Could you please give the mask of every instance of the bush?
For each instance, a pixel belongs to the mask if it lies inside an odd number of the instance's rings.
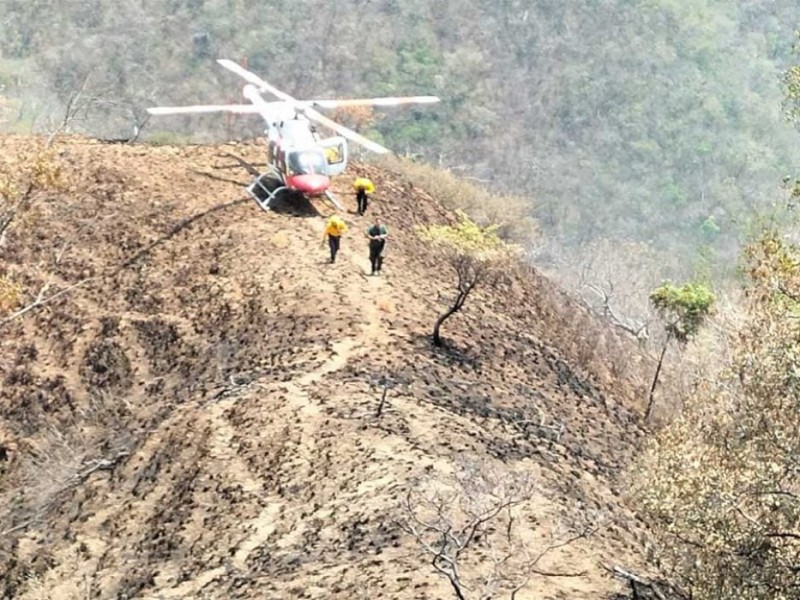
[[[440,334],[441,325],[451,316],[462,309],[464,304],[473,290],[480,286],[491,287],[495,285],[507,269],[509,261],[514,257],[516,249],[499,238],[497,225],[479,226],[460,210],[456,210],[459,223],[455,225],[436,225],[420,228],[417,232],[421,239],[430,244],[438,257],[456,276],[454,281],[455,293],[454,298],[448,309],[437,318],[433,330],[432,339],[436,346],[443,346]]]

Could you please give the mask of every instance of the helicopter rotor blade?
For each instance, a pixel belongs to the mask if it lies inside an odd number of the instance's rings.
[[[313,109],[308,108],[302,112],[306,117],[319,123],[338,133],[344,137],[361,145],[367,149],[376,153],[381,154],[392,153],[389,149],[376,143],[328,118]]]
[[[392,153],[389,149],[366,138],[326,117],[311,107],[309,102],[299,101],[271,85],[255,74],[245,69],[236,63],[228,59],[217,59],[218,64],[238,75],[262,91],[268,92],[295,108],[308,118],[336,132],[342,136],[361,145],[367,149],[379,154]],[[423,102],[439,101],[437,97],[436,100],[423,100]],[[331,101],[321,101],[330,104]],[[432,97],[420,97],[424,99]]]
[[[301,101],[297,103],[302,106],[311,106],[323,108],[333,108],[357,106],[382,106],[386,107],[397,106],[408,104],[427,104],[441,102],[440,98],[433,96],[415,96],[411,97],[393,97],[375,98],[328,100],[321,100]]]
[[[147,112],[152,115],[194,114],[203,113],[224,112],[242,114],[254,114],[259,112],[258,107],[250,104],[248,105],[200,105],[188,106],[166,107],[156,107],[148,108]]]
[[[245,69],[236,63],[228,59],[218,59],[217,63],[241,77],[261,90],[268,92],[280,99],[287,102],[294,103],[298,102],[294,98],[271,85],[255,74]]]

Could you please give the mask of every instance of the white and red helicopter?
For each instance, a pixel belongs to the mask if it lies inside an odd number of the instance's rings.
[[[151,115],[162,115],[221,112],[244,114],[259,114],[267,124],[268,171],[257,176],[251,185],[246,188],[248,192],[264,210],[268,210],[273,199],[283,191],[292,190],[309,197],[325,196],[341,211],[341,206],[330,191],[331,177],[343,172],[348,160],[347,139],[351,140],[376,153],[385,154],[391,151],[319,113],[315,108],[334,108],[358,106],[393,106],[418,103],[422,104],[439,102],[440,98],[432,96],[394,97],[340,100],[298,100],[279,90],[232,60],[218,59],[220,65],[238,75],[248,82],[243,89],[243,96],[250,104],[204,105],[173,107],[158,107],[147,109]],[[317,133],[314,122],[340,134],[322,140]],[[265,101],[261,94],[266,92],[278,97],[278,101]],[[270,180],[277,180],[278,186],[270,185]]]

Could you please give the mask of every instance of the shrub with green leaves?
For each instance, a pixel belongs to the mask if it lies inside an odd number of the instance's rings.
[[[698,283],[687,283],[681,286],[676,286],[670,283],[665,283],[653,291],[650,296],[651,303],[664,321],[667,334],[682,343],[686,343],[691,337],[695,335],[711,311],[715,299],[714,295],[705,285]]]

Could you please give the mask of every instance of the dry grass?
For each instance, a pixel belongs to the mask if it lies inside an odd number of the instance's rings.
[[[384,166],[408,178],[417,186],[423,189],[447,208],[453,210],[462,210],[480,225],[496,224],[501,226],[499,232],[503,239],[529,247],[536,243],[539,238],[538,226],[532,215],[531,200],[523,197],[493,193],[491,190],[472,183],[448,171],[425,164],[415,162],[410,160],[393,157],[387,158]]]
[[[533,282],[516,301],[536,306],[543,326],[541,333],[550,345],[560,350],[576,365],[596,374],[605,385],[615,387],[617,392],[635,401],[640,397],[644,401],[652,359],[638,340],[615,327],[587,309],[584,303],[563,292],[526,260],[520,264],[521,279]],[[504,239],[528,249],[528,256],[543,243],[536,222],[532,215],[531,200],[518,196],[495,194],[454,174],[431,166],[395,157],[386,159],[381,168],[400,174],[451,210],[461,209],[479,224],[501,224],[499,232]]]
[[[587,306],[559,288],[532,266],[520,265],[521,280],[527,283],[515,294],[508,294],[508,301],[513,304],[523,303],[534,308],[542,327],[538,332],[543,341],[563,354],[569,363],[593,375],[602,385],[614,390],[615,395],[644,403],[650,369],[653,359],[633,336],[625,333],[591,312]]]
[[[19,306],[22,290],[21,286],[8,276],[0,276],[0,316],[3,316],[11,312]]]
[[[15,593],[69,598],[62,590],[89,577],[103,588],[94,595],[154,594],[178,584],[160,578],[142,591],[154,564],[169,577],[181,577],[185,597],[229,597],[230,584],[222,577],[202,589],[204,575],[234,560],[253,574],[251,591],[235,590],[239,596],[269,597],[266,586],[305,591],[312,585],[347,598],[403,595],[400,588],[442,599],[437,579],[426,580],[405,537],[381,513],[392,514],[398,482],[429,465],[446,472],[453,457],[471,452],[547,474],[540,484],[559,490],[574,477],[575,489],[542,502],[547,520],[529,541],[537,552],[562,504],[613,502],[604,471],[580,478],[584,458],[568,449],[547,454],[549,438],[534,427],[521,431],[510,419],[539,413],[528,404],[539,399],[546,423],[563,423],[572,437],[584,434],[578,425],[628,439],[627,432],[614,420],[593,419],[599,400],[593,390],[581,397],[582,371],[552,392],[550,382],[572,370],[566,355],[539,346],[544,328],[556,347],[561,323],[568,324],[590,353],[599,343],[555,296],[551,303],[510,277],[520,296],[492,295],[488,319],[518,338],[490,340],[480,369],[469,355],[421,352],[416,335],[427,327],[433,292],[442,277],[431,261],[419,261],[422,244],[398,244],[398,266],[408,267],[408,279],[395,279],[391,286],[316,269],[318,259],[306,247],[320,243],[312,221],[281,216],[250,226],[249,210],[210,217],[188,235],[172,236],[132,269],[78,291],[68,304],[55,303],[14,328],[19,344],[36,345],[43,355],[13,369],[33,397],[39,380],[66,374],[52,396],[68,396],[68,408],[38,409],[31,427],[20,433],[13,472],[18,496],[0,496],[8,507],[16,501],[11,528],[30,517],[36,520],[22,542],[45,538],[55,558]],[[158,153],[141,164],[139,150],[118,145],[82,146],[69,156],[77,173],[73,202],[98,214],[95,228],[78,228],[84,217],[59,201],[42,202],[48,239],[62,238],[70,249],[89,245],[96,268],[118,256],[120,245],[143,244],[206,206],[214,206],[229,187],[200,186]],[[409,204],[419,208],[419,221],[448,218],[419,189],[386,177],[383,210],[390,226],[397,228]],[[38,260],[12,263],[13,275],[35,292],[49,264],[34,237],[22,238],[17,220],[11,242]],[[148,439],[111,477],[96,471],[131,445],[121,443],[127,435]],[[601,538],[546,565],[559,570],[608,547]],[[96,198],[83,184],[105,173],[93,166],[125,169],[131,180],[106,182]],[[378,374],[395,381],[381,418],[374,417],[379,399],[367,389]],[[70,562],[80,542],[100,536],[107,547],[80,564]],[[7,546],[20,567],[3,569],[6,580],[35,572],[26,554],[20,552]],[[30,421],[20,394],[8,399],[13,424],[20,430]],[[577,597],[561,591],[572,584],[556,579],[535,584],[539,595]],[[610,587],[593,562],[585,586],[604,590]],[[267,404],[260,393],[244,394],[244,383],[271,385]],[[270,238],[281,251],[281,261],[262,260]],[[508,365],[517,356],[542,359],[541,367]],[[498,408],[486,413],[483,392],[494,389]],[[617,461],[616,446],[598,449],[599,460]],[[117,397],[95,396],[96,406],[87,407],[88,394],[110,388]],[[515,384],[524,374],[543,399]],[[111,342],[132,364],[123,368],[110,350]],[[559,322],[535,318],[544,311],[559,311]],[[333,294],[342,301],[334,311],[322,310]],[[188,268],[175,267],[176,256],[193,256]],[[64,265],[52,274],[57,284],[67,280]],[[263,289],[248,286],[252,280],[278,282]],[[69,234],[79,231],[90,240],[77,245]],[[103,528],[105,510],[115,516],[110,529]],[[551,283],[536,280],[530,286],[551,291]],[[124,190],[125,204],[105,199]],[[280,314],[266,314],[264,306],[281,306]],[[196,149],[198,159],[219,150]],[[345,346],[328,346],[337,339],[352,339]],[[344,577],[339,564],[355,565]],[[266,582],[258,573],[280,573]],[[275,232],[286,228],[291,244]],[[501,311],[505,301],[518,312]],[[141,298],[141,289],[159,301]],[[289,392],[277,391],[282,378]]]
[[[9,523],[18,523],[23,527],[46,518],[47,514],[59,504],[64,492],[76,486],[95,471],[107,469],[126,456],[135,444],[135,434],[124,425],[130,408],[125,401],[103,394],[92,396],[88,406],[81,409],[65,424],[54,420],[44,425],[36,438],[26,438],[14,480],[5,480],[0,498],[0,540],[10,527]]]

